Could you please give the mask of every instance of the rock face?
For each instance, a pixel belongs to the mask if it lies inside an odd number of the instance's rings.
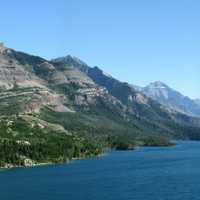
[[[67,57],[63,57],[57,58],[52,60],[51,62],[55,63],[59,63],[59,65],[58,65],[61,70],[68,68],[76,68],[80,70],[80,71],[87,72],[89,68],[89,66],[84,62],[76,57],[73,57],[69,55],[65,56]]]
[[[6,48],[2,43],[0,46],[0,91],[1,89],[0,96],[0,101],[5,102],[0,104],[5,110],[4,105],[6,106],[6,99],[13,99],[12,105],[10,102],[10,106],[16,104],[18,108],[18,112],[25,113],[39,112],[40,109],[45,106],[50,106],[60,111],[62,107],[65,111],[70,109],[63,105],[66,101],[65,97],[54,92],[48,88],[48,82],[40,77],[43,76],[38,76],[38,72],[36,73],[37,68],[40,68],[40,73],[46,72],[50,73],[51,71],[55,71],[54,66],[50,63],[41,59],[37,66],[29,62],[29,61],[37,60],[37,57],[28,56],[28,55],[16,52],[16,51]],[[26,60],[26,64],[22,62],[22,58]]]
[[[141,89],[142,92],[148,96],[152,98],[160,103],[177,111],[186,114],[194,116],[200,117],[200,105],[198,102],[198,100],[196,101],[189,98],[174,90],[165,84],[159,81],[152,83],[145,87]]]
[[[75,57],[69,56],[63,57],[49,61],[39,57],[20,52],[7,48],[2,44],[0,48],[0,115],[24,115],[36,113],[39,114],[42,108],[48,108],[57,112],[80,112],[80,114],[90,114],[99,115],[103,118],[109,117],[111,121],[115,118],[131,123],[135,123],[133,127],[140,131],[146,131],[144,127],[151,127],[155,127],[161,132],[166,132],[171,135],[172,130],[168,127],[169,121],[179,123],[197,125],[199,121],[176,111],[170,109],[164,106],[150,98],[142,92],[137,90],[132,85],[120,81],[107,74],[97,67],[89,67],[86,63]],[[156,85],[151,85],[152,97],[162,95],[162,99],[169,99],[168,87],[160,83],[156,83]]]
[[[190,114],[189,115],[193,112],[186,112],[181,109],[177,109],[173,107],[168,104],[165,104],[154,98],[144,92],[142,87],[135,87],[127,83],[121,82],[104,72],[98,67],[90,67],[82,61],[78,60],[72,58],[68,56],[57,59],[53,61],[58,66],[69,66],[73,69],[75,68],[82,71],[86,75],[96,84],[106,89],[110,95],[116,99],[121,103],[123,108],[121,112],[125,113],[127,112],[132,114],[138,118],[143,119],[148,121],[157,121],[174,120],[179,123],[184,123],[189,124],[194,122],[195,126],[199,124],[198,119],[195,119],[186,115]],[[164,84],[160,82],[156,82],[155,88],[160,88],[164,90],[169,87]],[[85,96],[79,96],[76,98],[76,102],[81,103],[85,102]],[[162,95],[164,98],[168,97],[168,94],[164,91]],[[198,116],[198,110],[196,110],[195,116]],[[156,90],[154,94],[159,94]]]
[[[9,89],[13,88],[16,84],[23,87],[42,87],[38,78],[26,71],[20,64],[17,60],[12,57],[12,54],[10,54],[10,51],[3,46],[0,46],[0,88]]]
[[[108,94],[107,90],[105,88],[99,87],[94,87],[92,88],[87,88],[79,89],[78,88],[77,93],[75,97],[75,102],[77,105],[81,105],[94,104],[97,97],[103,97],[107,94]]]
[[[24,160],[23,166],[26,167],[31,167],[35,166],[35,162],[30,159],[27,158],[25,159]]]
[[[132,85],[120,81],[107,74],[97,67],[90,67],[78,58],[68,56],[49,61],[40,57],[27,54],[10,49],[1,44],[0,51],[0,142],[3,159],[2,161],[0,157],[0,167],[8,167],[21,166],[30,167],[42,162],[64,162],[69,158],[90,155],[95,155],[99,153],[106,143],[110,143],[111,137],[121,136],[125,135],[132,139],[153,136],[176,138],[184,138],[199,139],[200,120],[169,109],[150,98],[141,92],[136,90]],[[170,96],[165,93],[162,95],[166,98]]]
[[[7,48],[4,47],[4,43],[0,43],[0,54],[2,54],[5,50]]]

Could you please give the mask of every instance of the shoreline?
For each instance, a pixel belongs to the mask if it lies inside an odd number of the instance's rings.
[[[95,157],[100,157],[105,155],[105,154],[110,150],[106,151],[97,155],[88,156],[82,157],[73,158],[69,160],[65,161],[67,162],[56,163],[52,162],[40,163],[35,163],[31,165],[26,166],[22,165],[18,165],[6,164],[8,166],[3,167],[0,167],[0,171],[12,169],[23,168],[31,168],[43,166],[52,165],[67,164],[73,161],[79,160],[83,160]]]
[[[22,165],[18,165],[6,164],[6,166],[2,167],[0,167],[0,171],[3,170],[7,170],[17,168],[29,168],[42,166],[49,165],[51,165],[55,163],[48,162],[46,163],[37,163],[32,165],[26,166]]]
[[[43,166],[52,165],[67,164],[73,161],[79,160],[83,160],[95,157],[101,157],[103,156],[108,152],[112,150],[115,151],[134,151],[139,149],[143,147],[151,147],[155,148],[164,147],[168,148],[171,147],[176,146],[176,142],[175,144],[167,146],[137,146],[135,148],[131,149],[120,150],[116,149],[108,149],[102,153],[101,153],[97,155],[88,156],[82,157],[72,158],[72,159],[62,163],[47,162],[45,163],[34,163],[26,166],[22,165],[18,165],[6,164],[6,166],[2,167],[0,167],[0,171],[11,170],[9,169],[26,168],[31,168]]]

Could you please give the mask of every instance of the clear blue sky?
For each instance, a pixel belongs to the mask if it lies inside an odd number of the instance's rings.
[[[200,72],[200,0],[19,0],[15,1],[11,0],[0,0],[1,5],[0,18],[0,41],[3,41],[9,47],[19,50],[42,56],[46,58],[53,58],[70,54],[79,57],[92,66],[97,65],[120,80],[143,86],[153,81],[160,80],[179,90],[184,94],[194,98],[200,98],[200,82],[199,78]]]

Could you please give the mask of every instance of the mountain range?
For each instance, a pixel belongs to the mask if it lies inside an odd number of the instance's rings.
[[[166,84],[159,81],[158,81],[151,83],[145,87],[137,87],[137,89],[153,99],[166,106],[181,113],[193,116],[200,117],[200,101],[196,99],[197,100],[194,100],[188,97],[183,95],[179,92],[166,85]]]
[[[0,150],[0,166],[11,166],[31,165],[43,162],[64,162],[70,159],[94,155],[101,153],[104,148],[120,148],[124,149],[133,147],[137,144],[142,145],[163,145],[168,144],[167,139],[200,139],[200,119],[194,116],[198,115],[198,109],[193,117],[187,114],[194,110],[186,112],[176,108],[169,104],[160,101],[150,94],[150,89],[144,87],[142,91],[128,83],[122,82],[105,73],[98,67],[91,67],[79,59],[70,55],[50,60],[16,51],[0,44]],[[165,92],[161,92],[165,97],[166,97]]]

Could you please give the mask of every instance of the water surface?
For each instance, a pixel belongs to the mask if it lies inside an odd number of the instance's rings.
[[[47,166],[25,169],[15,169],[4,171],[0,171],[0,198],[3,200],[88,200],[191,200],[200,200],[200,142],[181,142],[176,147],[164,148],[142,148],[135,151],[117,152],[110,152],[104,156],[85,160],[78,160],[66,165],[51,166]]]

